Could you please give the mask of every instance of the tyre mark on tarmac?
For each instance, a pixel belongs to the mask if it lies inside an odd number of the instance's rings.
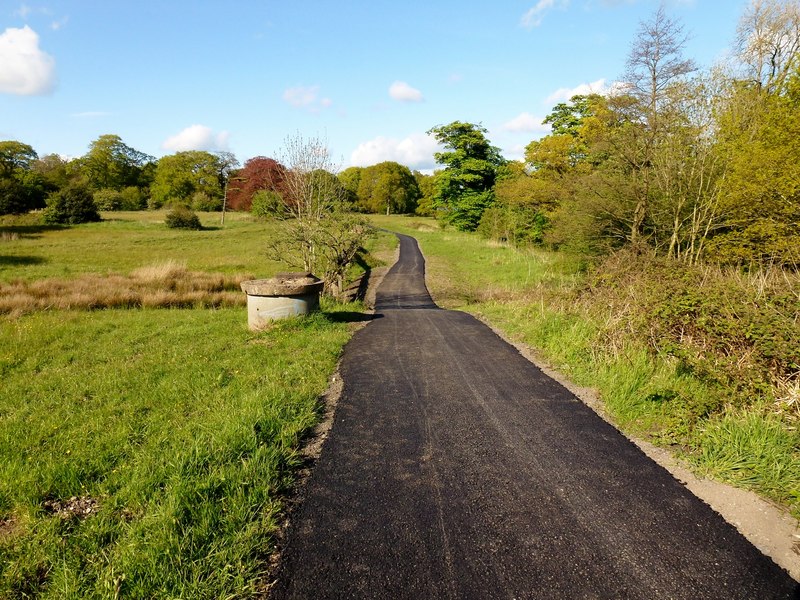
[[[305,489],[305,499],[293,518],[272,598],[682,598],[800,598],[797,583],[616,430],[474,318],[463,313],[437,309],[424,286],[424,262],[414,239],[402,236],[400,258],[378,289],[375,319],[348,343],[341,365],[344,388],[327,442]]]

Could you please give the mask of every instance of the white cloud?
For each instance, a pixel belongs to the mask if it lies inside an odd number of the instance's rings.
[[[360,144],[351,155],[350,164],[354,166],[370,166],[385,161],[394,161],[405,165],[413,169],[426,170],[433,169],[435,165],[433,154],[441,149],[436,140],[426,134],[416,132],[401,140],[380,136]]]
[[[69,18],[70,17],[66,16],[51,22],[50,26],[53,31],[57,31],[63,28],[69,22]]]
[[[553,8],[565,8],[569,5],[569,0],[539,0],[536,4],[523,15],[520,22],[523,27],[530,29],[537,27],[542,23],[545,14]]]
[[[42,95],[52,92],[56,84],[55,60],[39,48],[39,35],[29,27],[19,28],[7,28],[0,36],[0,93],[19,95]]]
[[[21,19],[26,19],[31,14],[32,10],[28,5],[22,4],[18,9],[14,11],[14,15],[23,18]]]
[[[296,86],[285,90],[283,94],[283,99],[292,106],[299,108],[308,106],[312,104],[316,101],[319,90],[319,86]]]
[[[284,91],[282,97],[290,106],[307,110],[313,113],[317,113],[322,109],[332,107],[333,101],[329,98],[325,97],[319,98],[320,86],[316,85],[310,86],[301,86],[290,87]]]
[[[502,129],[513,132],[549,132],[550,129],[548,125],[542,125],[543,117],[537,117],[527,112],[523,112],[503,125]]]
[[[420,102],[424,100],[422,92],[415,88],[411,87],[408,83],[401,81],[395,81],[389,88],[389,96],[395,100],[403,102]]]
[[[590,83],[584,83],[572,88],[560,88],[548,96],[544,101],[549,103],[568,100],[576,95],[586,95],[590,94],[609,95],[617,92],[621,90],[624,85],[614,81],[610,86],[606,85],[606,79],[604,78]]]
[[[229,132],[225,131],[214,133],[211,128],[203,125],[196,124],[188,127],[177,134],[166,139],[162,144],[163,149],[175,152],[193,150],[218,151],[228,150]]]

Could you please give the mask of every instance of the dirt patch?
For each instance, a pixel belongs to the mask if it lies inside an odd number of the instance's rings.
[[[763,553],[788,572],[795,580],[800,581],[800,523],[783,508],[761,497],[755,493],[716,481],[699,477],[693,473],[690,466],[677,458],[668,450],[621,432],[650,458],[671,473],[674,478],[723,517]],[[607,412],[596,390],[575,385],[549,364],[532,348],[510,339],[501,331],[494,327],[481,316],[476,316],[498,335],[513,346],[526,358],[548,375],[566,388],[612,426],[617,427]]]
[[[66,520],[76,518],[83,519],[96,512],[99,508],[97,500],[88,496],[77,497],[73,496],[67,500],[48,500],[43,503],[43,508],[50,514]]]
[[[18,528],[18,523],[14,517],[7,518],[0,518],[0,539],[5,539],[14,535]]]

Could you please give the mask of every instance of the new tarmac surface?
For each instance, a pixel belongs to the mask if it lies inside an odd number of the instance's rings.
[[[271,598],[291,598],[616,599],[743,599],[800,598],[800,586],[720,517],[610,425],[477,320],[464,313],[441,310],[432,301],[424,284],[424,261],[414,239],[401,235],[400,258],[379,287],[374,320],[352,338],[340,363],[344,387],[336,409],[333,426],[295,512]]]

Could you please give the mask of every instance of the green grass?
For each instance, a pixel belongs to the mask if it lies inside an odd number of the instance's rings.
[[[320,419],[320,398],[364,306],[324,300],[321,313],[279,322],[258,333],[249,332],[245,308],[37,310],[18,316],[0,316],[0,598],[228,598],[252,596],[263,589],[286,497],[300,463],[300,441]],[[261,277],[289,267],[266,260],[265,238],[276,225],[252,221],[247,215],[228,214],[225,227],[196,232],[167,230],[159,213],[111,213],[112,221],[69,228],[43,229],[29,225],[0,223],[0,280],[45,281],[93,274],[129,273],[147,265],[176,261],[197,272],[249,272]],[[372,250],[390,249],[393,239],[385,235],[369,243]],[[218,225],[219,214],[201,215],[206,226]]]
[[[247,331],[243,310],[122,310],[39,313],[0,323],[0,365],[3,393],[0,402],[0,516],[10,524],[11,532],[0,538],[0,597],[39,595],[44,598],[108,597],[116,579],[124,575],[122,598],[213,598],[252,591],[263,573],[272,545],[282,494],[290,484],[300,438],[318,419],[319,399],[351,329],[341,306],[326,304],[326,313],[282,322],[257,335]],[[84,518],[67,518],[47,513],[44,502],[86,496],[98,501],[99,511]]]
[[[382,217],[374,219],[383,227],[416,237],[426,258],[426,278],[431,293],[441,306],[467,311],[486,320],[513,339],[528,344],[576,384],[597,389],[607,411],[622,430],[674,449],[703,473],[758,492],[789,507],[796,516],[800,516],[800,432],[791,415],[777,416],[769,397],[752,397],[735,407],[730,405],[736,391],[691,369],[668,352],[655,352],[647,340],[632,334],[624,314],[594,301],[583,262],[576,257],[537,250],[519,250],[490,243],[476,235],[440,229],[434,220],[411,217]]]

